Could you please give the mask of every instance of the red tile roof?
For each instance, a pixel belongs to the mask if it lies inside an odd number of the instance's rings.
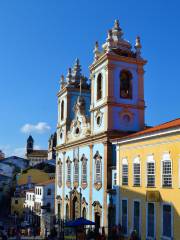
[[[123,140],[127,140],[132,138],[141,136],[150,134],[163,131],[171,129],[180,127],[180,118],[176,119],[175,119],[171,121],[165,123],[152,127],[150,127],[146,129],[129,135],[125,137],[123,137],[117,140],[119,140],[119,141]],[[115,141],[118,139],[114,140]]]

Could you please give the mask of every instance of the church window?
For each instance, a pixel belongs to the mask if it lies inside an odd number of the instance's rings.
[[[71,162],[69,158],[67,160],[67,179],[66,183],[67,187],[71,187]]]
[[[61,106],[61,120],[64,120],[64,101],[62,99]]]
[[[125,70],[122,70],[120,73],[120,97],[123,98],[131,99],[132,97],[132,75],[129,71]]]
[[[78,183],[79,181],[79,163],[78,159],[74,159],[74,182]]]
[[[98,151],[97,151],[94,157],[95,161],[95,185],[100,186],[97,188],[101,187],[102,181],[102,158],[99,153]]]
[[[58,186],[61,187],[62,185],[62,163],[60,160],[58,163],[58,168],[57,169],[58,173],[57,171],[58,181]]]
[[[97,78],[97,100],[101,99],[102,97],[102,74],[100,73]]]
[[[84,154],[83,155],[81,159],[82,163],[82,167],[81,180],[81,184],[83,189],[87,187],[87,160]]]

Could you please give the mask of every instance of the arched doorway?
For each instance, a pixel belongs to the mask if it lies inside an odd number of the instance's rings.
[[[69,206],[67,202],[66,207],[66,220],[69,220]]]
[[[98,229],[100,228],[100,213],[99,212],[95,212],[95,228]]]
[[[72,206],[73,204],[72,215],[72,219],[74,220],[78,218],[79,216],[79,209],[78,200],[76,196],[73,198],[73,202]]]
[[[92,205],[93,205],[94,209],[94,215],[95,225],[96,231],[98,231],[101,225],[102,208],[102,207],[99,201],[94,201]]]
[[[86,219],[86,208],[84,206],[82,213],[82,217]]]

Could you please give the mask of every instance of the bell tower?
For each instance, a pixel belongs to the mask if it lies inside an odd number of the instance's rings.
[[[91,134],[99,134],[103,132],[131,132],[142,130],[144,127],[144,112],[145,108],[144,95],[144,66],[147,62],[141,56],[141,45],[139,36],[136,39],[134,50],[128,41],[123,38],[123,33],[118,20],[116,20],[112,29],[108,30],[108,35],[106,41],[102,46],[101,50],[99,49],[98,42],[96,42],[94,50],[94,61],[90,67],[91,89]]]
[[[65,143],[67,143],[68,139],[69,133],[72,129],[72,122],[77,111],[76,111],[77,104],[80,108],[83,107],[84,115],[89,116],[90,94],[90,83],[89,85],[88,80],[81,72],[81,66],[78,58],[77,60],[76,58],[75,63],[73,69],[69,68],[68,71],[66,78],[62,75],[61,77],[60,84],[60,90],[58,93],[58,113],[57,136],[57,145],[61,145]],[[77,137],[79,134],[79,132],[77,132]],[[78,127],[77,129],[74,131],[78,131]]]
[[[30,134],[27,140],[27,143],[26,152],[29,153],[33,151],[34,144],[34,140]]]

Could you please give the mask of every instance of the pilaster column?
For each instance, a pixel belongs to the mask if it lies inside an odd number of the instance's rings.
[[[143,105],[144,107],[144,71],[143,66],[139,65],[141,66],[138,65],[137,67],[138,81],[138,100],[140,105],[142,106]]]
[[[107,101],[110,102],[108,101],[113,101],[114,99],[114,70],[115,66],[112,64],[108,63],[105,68],[106,74],[106,85],[105,96]]]
[[[92,178],[93,174],[93,145],[89,145],[90,151],[90,162],[89,160],[90,164],[90,168],[89,175],[90,173],[89,177],[90,175],[89,180],[89,220],[93,221],[92,220],[92,196],[93,180],[93,176]]]
[[[116,224],[118,225],[120,222],[120,148],[117,144],[116,147],[116,168],[117,180],[116,195]]]
[[[56,167],[55,180],[55,201],[54,199],[55,203],[55,213],[56,215],[58,211],[57,210],[57,190],[58,182],[57,169],[58,155],[57,153],[56,160]]]
[[[138,105],[142,107],[145,107],[144,94],[144,71],[143,67],[144,66],[138,65],[137,69],[138,77]],[[140,110],[139,111],[139,128],[142,129],[144,128],[144,109]]]
[[[108,142],[103,142],[104,146],[104,166],[103,173],[104,177],[103,180],[104,178],[103,185],[104,189],[103,196],[103,225],[104,227],[108,227],[108,213],[107,196],[108,180],[109,176],[108,171],[108,166],[110,163],[112,155],[111,152],[111,144]]]
[[[91,73],[90,77],[91,81],[91,106],[89,107],[94,108],[94,85],[95,79],[94,74]],[[91,116],[91,132],[93,135],[94,123],[94,111],[91,111],[90,118]]]
[[[113,102],[115,101],[114,94],[114,83],[115,85],[114,76],[114,72],[115,66],[112,64],[108,63],[105,68],[106,74],[106,92],[105,97],[107,104],[107,106],[106,127],[107,130],[111,130],[113,128],[112,113],[112,107],[108,105],[109,102]]]
[[[66,152],[62,152],[63,156],[63,174],[62,189],[62,202],[61,213],[61,217],[64,218],[65,218],[64,210],[65,198],[65,188],[66,184],[65,179],[65,173],[66,159]]]

